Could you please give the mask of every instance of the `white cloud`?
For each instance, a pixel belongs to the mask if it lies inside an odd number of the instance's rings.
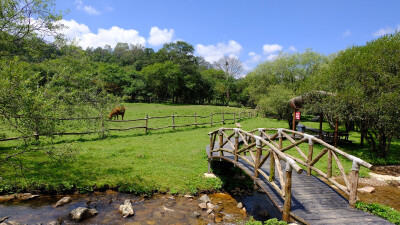
[[[352,35],[351,31],[348,29],[343,33],[342,32],[342,37],[347,37]]]
[[[288,50],[293,52],[297,52],[297,50],[294,46],[290,46],[288,49]]]
[[[263,54],[268,55],[269,55],[277,51],[281,51],[283,48],[282,46],[278,44],[274,44],[270,45],[271,44],[265,44],[263,47]]]
[[[215,62],[216,61],[225,55],[227,55],[237,57],[240,53],[242,49],[242,46],[234,40],[230,40],[227,44],[223,43],[219,43],[215,46],[216,45],[210,45],[206,46],[201,44],[197,44],[196,46],[196,50],[199,55],[205,58],[205,60],[211,63]]]
[[[76,0],[75,3],[77,7],[78,10],[82,10],[86,12],[87,14],[92,15],[99,15],[100,13],[100,11],[96,10],[94,7],[87,5],[86,6],[82,0]]]
[[[254,52],[249,52],[250,59],[246,61],[246,64],[253,63],[258,63],[260,62],[262,57]]]
[[[75,39],[80,46],[84,49],[88,47],[103,47],[108,44],[113,48],[119,42],[131,44],[140,44],[144,46],[146,45],[146,39],[140,36],[138,31],[131,29],[127,30],[116,26],[114,26],[109,29],[98,29],[97,33],[92,33],[88,27],[84,24],[80,24],[73,20],[69,21],[65,20],[62,20],[62,23],[69,27],[62,32],[70,39]]]
[[[400,25],[396,25],[398,26],[396,28],[388,27],[382,28],[374,32],[373,35],[375,37],[377,37],[392,33],[393,33],[397,30],[400,30]]]
[[[81,37],[83,34],[90,33],[90,31],[89,27],[84,24],[80,24],[74,20],[73,19],[69,21],[67,20],[63,20],[60,22],[66,26],[66,28],[63,33],[70,39],[73,39],[77,37]]]
[[[271,54],[267,56],[266,60],[269,61],[273,61],[278,55],[279,54]]]
[[[162,30],[157,27],[152,27],[149,35],[148,42],[150,45],[157,46],[162,45],[162,44],[171,42],[174,35],[174,31],[173,29],[167,30],[169,29],[164,29]]]

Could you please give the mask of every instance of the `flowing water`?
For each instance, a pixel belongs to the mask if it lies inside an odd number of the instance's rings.
[[[0,203],[0,219],[4,217],[10,217],[5,221],[13,221],[23,224],[47,224],[53,221],[62,221],[62,224],[171,224],[237,224],[243,223],[249,219],[249,215],[263,219],[258,213],[268,208],[269,214],[274,215],[273,205],[269,203],[264,194],[260,194],[256,192],[250,196],[243,196],[234,198],[230,195],[226,193],[218,193],[208,195],[214,205],[218,205],[221,209],[208,215],[206,211],[199,208],[200,201],[196,198],[189,198],[176,196],[156,195],[150,198],[137,197],[131,194],[123,193],[112,191],[105,192],[95,192],[91,194],[66,195],[72,197],[72,202],[60,207],[54,208],[55,203],[64,196],[41,196],[35,199],[24,201],[18,201],[16,200]],[[78,222],[71,220],[68,213],[80,206],[96,209],[99,213],[91,218]],[[127,218],[123,218],[118,209],[125,199],[131,199],[135,215]],[[247,209],[247,214],[237,207],[238,201],[242,201]]]

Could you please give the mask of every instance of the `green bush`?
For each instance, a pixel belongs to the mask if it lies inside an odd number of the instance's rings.
[[[247,225],[286,225],[288,224],[284,221],[277,221],[279,220],[275,218],[267,220],[268,221],[264,221],[264,223],[260,221],[255,221],[252,217],[251,220],[248,221],[244,224]]]
[[[356,208],[360,209],[364,211],[369,212],[375,215],[383,218],[394,224],[400,225],[400,212],[395,210],[391,207],[375,203],[369,204],[360,201],[355,204]]]

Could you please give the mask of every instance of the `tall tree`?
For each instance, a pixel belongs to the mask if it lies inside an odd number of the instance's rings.
[[[61,13],[57,13],[54,9],[54,2],[51,0],[2,0],[0,3],[0,13],[1,17],[0,24],[0,56],[10,56],[17,55],[23,52],[25,53],[29,51],[31,55],[36,49],[37,45],[41,46],[41,41],[37,42],[37,40],[46,35],[56,35],[58,30],[63,26],[56,21],[60,21],[62,17]]]
[[[372,151],[383,157],[388,155],[393,138],[398,138],[400,127],[399,121],[400,113],[400,48],[400,33],[397,32],[393,34],[387,35],[367,43],[363,46],[354,46],[339,53],[327,70],[327,74],[320,79],[321,89],[335,93],[335,96],[331,96],[321,103],[325,110],[332,115],[338,116],[341,121],[354,121],[360,128],[361,132],[370,145]]]
[[[219,61],[214,62],[214,68],[217,69],[224,71],[227,76],[232,76],[230,77],[238,78],[242,76],[244,72],[243,64],[240,60],[239,58],[232,56],[223,56],[223,57],[218,60]]]

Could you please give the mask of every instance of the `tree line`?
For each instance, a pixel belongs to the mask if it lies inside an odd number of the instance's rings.
[[[310,114],[323,114],[325,120],[331,123],[337,119],[350,131],[357,127],[373,151],[384,157],[388,154],[392,140],[399,138],[400,79],[399,75],[400,59],[400,34],[396,32],[371,41],[361,46],[354,46],[327,56],[311,50],[291,54],[282,52],[273,60],[260,63],[255,69],[245,75],[242,64],[238,58],[226,56],[211,64],[201,57],[195,55],[193,45],[183,41],[164,44],[158,51],[138,45],[119,43],[113,48],[108,45],[103,47],[83,49],[65,40],[57,31],[64,26],[58,22],[62,19],[62,13],[56,13],[53,0],[32,0],[28,1],[6,0],[1,2],[2,18],[0,22],[0,107],[1,122],[7,123],[22,135],[35,133],[50,134],[61,127],[55,120],[39,120],[38,118],[58,118],[68,116],[89,116],[98,115],[104,118],[110,107],[121,101],[170,102],[174,103],[236,105],[255,107],[263,114],[291,121],[291,112],[288,100],[296,96],[307,94],[309,100],[303,109]],[[44,40],[44,35],[53,35],[55,39],[51,43]],[[328,96],[320,96],[318,91],[324,91],[333,94]],[[35,18],[36,22],[26,23],[30,18]]]

